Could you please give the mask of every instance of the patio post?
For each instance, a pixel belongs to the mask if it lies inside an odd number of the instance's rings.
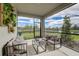
[[[40,32],[41,36],[41,37],[45,37],[45,25],[44,18],[42,16],[40,22],[41,20],[41,34]]]

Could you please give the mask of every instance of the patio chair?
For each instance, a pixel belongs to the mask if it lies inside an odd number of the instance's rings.
[[[27,56],[27,49],[26,51],[27,48],[23,46],[27,46],[27,44],[25,43],[21,44],[18,44],[10,46],[6,46],[7,54],[7,56],[18,56],[26,53]],[[26,48],[26,49],[25,50],[25,48]]]
[[[54,46],[54,51],[55,49],[57,44],[59,44],[61,48],[62,44],[61,38],[59,38],[56,36],[50,36],[45,38],[47,39],[46,42],[46,48],[47,50],[47,45],[50,44]]]
[[[7,48],[6,47],[8,44],[13,45],[9,43],[11,42],[12,44],[13,38],[10,40],[3,46],[2,51],[2,55],[5,56],[6,56],[8,52],[7,53]]]
[[[42,52],[46,51],[45,46],[46,42],[43,38],[37,37],[33,40],[32,39],[32,43],[33,47],[37,54],[40,53],[39,50],[40,50],[39,48],[40,46],[43,50],[44,51],[40,51]]]
[[[28,55],[27,54],[27,43],[23,41],[23,43],[21,39],[21,41],[19,40],[14,40],[12,43],[12,45],[6,45],[5,48],[6,52],[7,50],[6,55],[9,56],[16,56],[24,54]]]

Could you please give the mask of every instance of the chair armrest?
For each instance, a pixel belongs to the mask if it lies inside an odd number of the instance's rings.
[[[24,45],[27,45],[27,43],[21,43],[17,44],[13,44],[12,46]]]
[[[27,53],[27,43],[19,43],[21,44],[16,44],[11,46],[7,46],[5,47],[6,53],[6,55],[10,55],[19,54],[25,52]],[[16,51],[18,52],[15,52]]]

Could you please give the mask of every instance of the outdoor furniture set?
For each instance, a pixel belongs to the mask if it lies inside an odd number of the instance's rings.
[[[43,38],[37,37],[36,36],[34,40],[32,40],[32,45],[36,53],[37,54],[41,53],[39,50],[40,47],[43,51],[41,52],[45,52],[47,49],[47,47],[50,43],[54,48],[53,47],[54,51],[56,49],[56,45],[59,44],[61,48],[62,44],[61,38],[59,38],[56,36],[47,36]],[[15,40],[11,42],[12,45],[8,45],[10,44],[10,42],[7,42],[6,46],[5,44],[3,51],[4,49],[4,51],[3,55],[14,56],[16,56],[20,54],[21,56],[21,54],[25,54],[28,55],[27,52],[27,42],[24,41],[17,38],[16,40],[15,38]],[[10,41],[11,41],[11,40],[10,39]]]

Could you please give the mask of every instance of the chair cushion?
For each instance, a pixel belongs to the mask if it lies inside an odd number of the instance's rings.
[[[24,40],[18,39],[18,38],[12,42],[14,49],[18,49],[19,50],[26,47],[26,45],[20,45],[27,42]]]
[[[55,41],[55,42],[51,40],[48,40],[48,43],[55,44],[59,44],[61,42]]]
[[[13,38],[8,42],[7,46],[12,46],[12,42],[16,39],[14,38]]]

